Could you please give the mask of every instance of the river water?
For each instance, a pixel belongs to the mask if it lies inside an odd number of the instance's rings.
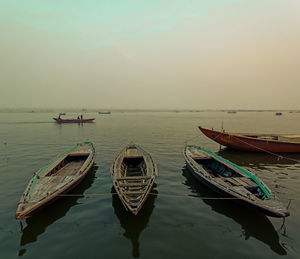
[[[84,118],[95,117],[95,123],[82,125],[72,124],[57,125],[51,118],[56,114],[44,113],[0,113],[0,164],[1,202],[0,225],[0,258],[166,258],[280,258],[299,258],[300,236],[300,161],[300,154],[282,154],[294,161],[266,154],[233,151],[226,149],[219,150],[219,145],[202,135],[197,126],[220,129],[222,124],[225,129],[233,132],[300,133],[300,113],[288,113],[278,116],[271,112],[240,112],[233,114],[222,112],[115,112],[110,115],[84,114]],[[272,218],[242,207],[230,201],[218,199],[220,197],[196,181],[186,169],[182,153],[186,143],[200,145],[257,174],[284,203],[289,206],[291,216],[285,219]],[[17,203],[33,173],[45,165],[58,154],[67,150],[82,141],[92,141],[96,149],[96,158],[94,166],[84,181],[71,192],[74,196],[62,198],[29,219],[20,221],[14,218]],[[124,209],[117,196],[113,194],[110,167],[115,157],[121,149],[131,141],[138,144],[151,154],[158,167],[159,172],[153,192],[137,216],[133,216]],[[78,114],[67,114],[67,117],[77,117]],[[75,196],[83,193],[83,197]]]

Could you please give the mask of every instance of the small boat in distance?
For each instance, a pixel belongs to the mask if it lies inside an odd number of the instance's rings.
[[[216,142],[224,146],[235,149],[247,151],[254,151],[258,152],[265,151],[277,153],[284,152],[300,152],[300,135],[286,134],[266,134],[244,133],[230,133],[223,131],[217,131],[204,128],[200,126],[198,127],[204,135]]]
[[[111,168],[111,173],[114,187],[124,207],[135,215],[137,215],[142,206],[146,200],[153,186],[155,178],[158,174],[157,166],[153,161],[150,155],[140,147],[134,144],[128,144],[119,154],[116,158]]]
[[[69,191],[79,184],[87,174],[94,162],[95,158],[95,150],[91,142],[83,142],[85,143],[78,144],[68,151],[60,155],[60,156],[50,163],[36,172],[33,176],[23,194],[18,205],[15,218],[19,219],[24,219],[30,217],[32,214],[61,197],[61,195]]]
[[[101,111],[103,112],[98,112],[98,114],[107,115],[112,113],[109,111]]]
[[[233,198],[236,202],[261,212],[267,215],[275,217],[286,217],[290,215],[287,209],[271,192],[267,186],[252,173],[225,159],[212,152],[208,151],[203,148],[192,145],[185,146],[184,155],[188,170],[202,183],[223,196]]]
[[[276,116],[279,116],[283,114],[280,112],[275,113]]]
[[[94,121],[95,119],[96,118],[82,119],[65,119],[57,118],[53,118],[56,122],[60,124],[63,123],[90,123]]]

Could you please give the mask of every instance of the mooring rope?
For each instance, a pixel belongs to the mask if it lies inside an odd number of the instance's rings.
[[[269,154],[275,156],[279,159],[284,159],[299,163],[300,163],[300,160],[292,158],[277,154],[273,152],[265,150],[256,146],[246,142],[238,138],[233,135],[230,136],[233,138],[234,138],[239,141],[245,144],[257,149],[258,150]],[[187,142],[188,142],[195,139],[195,138],[200,136],[198,133],[196,136],[192,138],[187,140],[184,142],[186,146]],[[228,134],[225,132],[220,132],[218,135],[211,139],[215,141],[218,137],[225,133]]]
[[[277,154],[270,151],[265,150],[256,146],[246,142],[232,135],[231,137],[232,137],[243,143],[248,145],[261,151],[267,153],[271,155],[273,155],[279,158],[280,159],[285,159],[300,163],[300,160],[295,159],[287,157],[280,155]]]
[[[192,195],[193,194],[185,195],[170,194],[162,193],[154,193],[150,192],[149,195],[158,196],[172,197],[191,198],[195,198],[205,200],[239,200],[242,198],[232,197],[211,197]],[[112,192],[108,193],[101,193],[83,194],[61,194],[56,196],[63,197],[79,197],[88,198],[100,196],[117,195],[119,194],[116,192]],[[289,199],[288,198],[289,202],[288,206],[290,206],[292,200],[296,200],[294,199]]]

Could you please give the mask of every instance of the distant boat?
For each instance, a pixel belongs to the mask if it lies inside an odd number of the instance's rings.
[[[146,200],[153,186],[155,178],[158,174],[157,167],[153,161],[150,155],[141,148],[134,144],[130,144],[123,149],[116,158],[111,168],[111,173],[114,187],[119,197],[125,208],[131,212],[136,216]]]
[[[283,114],[280,112],[275,113],[276,116],[279,116]]]
[[[235,111],[229,111],[226,113],[231,114],[235,114],[237,112]]]
[[[96,118],[82,119],[83,120],[79,119],[65,119],[53,118],[56,122],[60,124],[63,123],[90,123],[94,121],[95,119]]]
[[[21,198],[16,211],[16,219],[22,219],[27,218],[35,212],[39,210],[60,197],[60,195],[69,191],[82,181],[94,163],[95,155],[95,150],[92,143],[88,142],[85,142],[77,145],[67,152],[63,154],[47,165],[36,172],[30,181]]]
[[[112,113],[109,111],[104,111],[102,112],[98,112],[98,114],[100,114],[107,115]]]
[[[218,193],[225,197],[234,198],[234,201],[273,217],[286,217],[290,215],[287,209],[271,192],[267,186],[252,173],[225,159],[212,152],[208,151],[203,148],[191,145],[185,146],[184,155],[188,170],[202,183]]]
[[[199,128],[202,132],[206,136],[216,142],[224,146],[240,150],[261,152],[259,151],[280,152],[300,152],[300,135],[284,134],[262,134],[240,133],[230,133],[223,131],[218,131],[202,128],[200,125]]]

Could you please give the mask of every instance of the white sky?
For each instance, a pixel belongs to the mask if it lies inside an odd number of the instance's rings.
[[[26,4],[11,0],[0,3],[0,34],[0,108],[38,107],[43,108],[61,108],[152,109],[300,109],[300,0],[263,0],[155,1],[69,1],[50,1],[46,2],[26,1]]]

